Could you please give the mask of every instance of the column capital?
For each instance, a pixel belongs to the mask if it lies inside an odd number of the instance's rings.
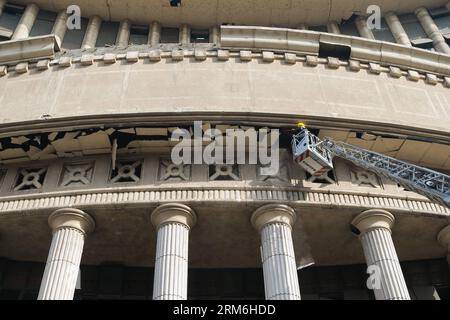
[[[358,231],[362,234],[373,229],[380,228],[388,229],[390,231],[395,221],[395,217],[389,212],[385,210],[379,209],[371,209],[363,212],[356,216],[350,224],[359,230]]]
[[[63,208],[55,211],[48,217],[48,222],[53,232],[61,228],[67,227],[76,229],[82,232],[86,235],[94,231],[95,226],[95,222],[93,218],[88,214],[81,210],[73,208]]]
[[[281,204],[269,204],[256,209],[251,218],[251,222],[254,227],[260,232],[263,227],[268,224],[273,223],[283,223],[288,225],[292,228],[293,224],[295,223],[296,217],[296,213],[294,209],[289,206]]]
[[[154,210],[151,215],[151,219],[152,223],[157,230],[163,224],[172,222],[173,223],[180,223],[185,225],[191,228],[195,226],[197,219],[195,211],[186,205],[173,203],[170,203],[161,205]]]

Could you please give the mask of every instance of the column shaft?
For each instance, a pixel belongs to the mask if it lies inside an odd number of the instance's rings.
[[[188,254],[189,232],[196,222],[196,215],[194,211],[186,205],[178,204],[164,204],[155,209],[151,216],[152,224],[157,228],[157,243],[155,267],[153,294],[153,300],[187,300],[188,271]]]
[[[158,231],[157,242],[153,296],[153,300],[187,300],[188,255],[188,248],[189,228],[183,224],[175,223],[168,223],[161,226]]]
[[[184,24],[180,26],[179,33],[179,42],[182,44],[189,44],[190,42],[190,28],[188,25]]]
[[[449,264],[450,266],[450,225],[448,225],[440,231],[437,237],[438,242],[444,247],[446,248],[447,252],[447,261]]]
[[[56,36],[60,43],[60,45],[62,44],[67,28],[67,22],[68,16],[66,12],[67,11],[61,11],[57,16],[57,17],[53,26],[52,33]]]
[[[54,233],[40,290],[38,297],[39,300],[72,300],[75,292],[76,283],[78,275],[84,243],[84,234],[78,230],[71,228],[63,228],[58,230]]]
[[[160,22],[155,21],[150,25],[149,30],[148,44],[149,44],[152,46],[156,46],[160,44],[161,32],[161,27],[159,23]]]
[[[36,4],[32,3],[26,6],[26,8],[13,34],[11,39],[14,40],[24,39],[28,37],[30,33],[37,16],[39,11],[39,7]]]
[[[131,26],[129,21],[127,20],[123,20],[120,24],[118,34],[116,40],[116,46],[121,47],[127,47],[129,43],[130,33]]]
[[[218,26],[214,26],[209,29],[209,41],[210,43],[214,43],[218,44],[220,41],[220,29]]]
[[[100,29],[102,21],[100,17],[98,16],[92,16],[89,20],[89,21],[82,45],[81,49],[87,49],[94,48],[96,44]]]
[[[327,25],[327,29],[328,33],[339,34],[341,34],[339,27],[337,23],[333,21],[334,22],[329,22]]]
[[[389,28],[395,39],[397,43],[403,44],[404,45],[411,46],[411,42],[399,19],[397,15],[391,12],[387,12],[385,16],[386,23],[388,24]]]
[[[377,228],[364,233],[361,237],[365,258],[368,266],[375,265],[379,267],[381,278],[381,288],[373,290],[377,300],[409,300],[410,298],[409,294],[391,236],[389,229]]]
[[[3,12],[3,10],[5,3],[6,5],[6,0],[0,0],[0,16]]]
[[[262,228],[261,232],[262,252],[262,258],[266,300],[301,300],[297,271],[290,225],[282,223],[271,223]]]
[[[371,31],[367,25],[367,21],[366,18],[362,17],[358,17],[355,22],[357,29],[361,37],[374,40],[375,38],[373,34],[372,29]]]
[[[426,33],[433,41],[434,48],[438,51],[443,53],[450,54],[450,49],[445,40],[445,39],[437,26],[434,22],[432,18],[429,14],[427,9],[423,7],[416,9],[415,13],[418,19]]]
[[[58,209],[50,215],[48,219],[49,224],[53,232],[52,240],[43,277],[42,280],[38,297],[39,300],[71,300],[74,296],[80,265],[86,235],[94,230],[95,226],[94,220],[87,214],[80,210],[72,208]]]

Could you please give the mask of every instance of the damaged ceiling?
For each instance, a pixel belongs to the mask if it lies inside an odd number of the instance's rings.
[[[64,131],[18,136],[0,139],[0,163],[4,164],[69,157],[79,157],[89,155],[112,153],[117,142],[117,154],[127,154],[159,152],[163,150],[168,150],[178,142],[170,142],[171,134],[177,128],[189,129],[192,133],[192,127],[187,126],[183,127],[176,126],[170,127],[143,127],[115,128],[102,128],[82,129],[74,131]],[[450,172],[450,146],[442,144],[413,140],[404,138],[384,137],[368,133],[345,130],[334,130],[322,129],[312,131],[322,137],[328,137],[403,160],[427,167]],[[204,122],[203,129],[215,128],[219,129],[225,134],[225,129],[260,129],[256,127],[221,124],[212,125]],[[283,131],[280,141],[281,147],[289,148],[290,131]]]

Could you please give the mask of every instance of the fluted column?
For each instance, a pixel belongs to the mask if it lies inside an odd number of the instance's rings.
[[[398,17],[395,13],[391,12],[387,12],[384,17],[387,24],[389,28],[397,43],[409,46],[411,46],[411,42]]]
[[[447,261],[449,264],[450,266],[450,225],[448,225],[440,231],[437,237],[438,241],[441,245],[447,249]]]
[[[352,225],[360,232],[359,237],[362,244],[367,266],[377,266],[379,273],[375,274],[380,276],[379,282],[380,288],[374,288],[374,293],[377,300],[410,300],[409,293],[404,278],[391,235],[391,229],[395,220],[394,216],[390,213],[384,210],[373,209],[365,211],[359,215],[352,221]]]
[[[214,43],[218,44],[220,41],[220,29],[218,26],[214,26],[209,29],[209,41],[210,43]]]
[[[98,16],[92,16],[89,20],[89,21],[82,45],[81,49],[87,49],[94,48],[96,44],[100,29],[102,22],[101,18]]]
[[[0,0],[0,17],[3,12],[4,5],[6,4],[6,0]]]
[[[265,294],[267,300],[301,300],[294,250],[292,236],[292,227],[296,218],[295,210],[288,206],[279,204],[270,204],[257,209],[253,214],[251,218],[252,225],[258,230],[261,235],[261,255],[263,267]]]
[[[87,214],[80,210],[69,208],[57,210],[50,215],[48,221],[53,233],[51,245],[38,297],[38,300],[72,300],[75,292],[76,285],[85,239],[87,235],[94,230],[95,224],[93,219]]]
[[[28,37],[35,21],[39,11],[39,7],[36,4],[32,3],[26,6],[26,8],[13,34],[11,39],[14,40],[24,39]]]
[[[152,46],[156,46],[160,43],[161,33],[161,26],[159,22],[155,21],[154,22],[153,21],[149,27],[149,29],[148,44]]]
[[[116,40],[116,46],[121,47],[127,47],[129,43],[130,33],[131,26],[129,21],[127,20],[123,20],[120,24],[118,34]]]
[[[56,18],[55,22],[53,26],[52,32],[57,38],[61,45],[62,44],[67,28],[67,22],[68,16],[67,12],[64,10],[59,12]]]
[[[178,204],[164,204],[155,209],[151,216],[151,220],[157,231],[157,242],[154,281],[153,296],[153,300],[187,300],[188,271],[188,256],[189,232],[196,222],[196,215],[194,211],[186,205]]]
[[[339,26],[335,21],[334,21],[327,23],[327,29],[328,33],[339,34],[341,34]]]
[[[182,44],[189,44],[190,42],[190,28],[188,25],[184,24],[183,23],[180,27],[179,32],[179,42]]]
[[[429,38],[433,40],[434,47],[437,51],[445,53],[450,54],[450,49],[445,40],[445,39],[437,26],[434,22],[432,18],[429,14],[427,8],[421,7],[417,9],[416,8],[415,13],[418,19]]]
[[[361,37],[374,40],[375,38],[372,31],[373,30],[370,30],[367,24],[367,18],[362,17],[358,17],[355,22],[357,29]]]

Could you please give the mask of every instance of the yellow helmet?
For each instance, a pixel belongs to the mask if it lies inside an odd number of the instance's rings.
[[[297,125],[298,128],[303,128],[301,129],[306,128],[306,125],[302,122],[298,122]]]

